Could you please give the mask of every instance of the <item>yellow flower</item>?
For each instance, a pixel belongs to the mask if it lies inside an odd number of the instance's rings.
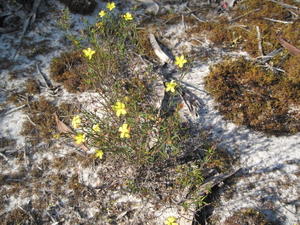
[[[125,115],[127,112],[125,108],[125,104],[121,102],[117,101],[113,107],[112,107],[115,111],[117,116],[119,117],[121,115]]]
[[[96,25],[96,29],[97,27],[98,29],[103,27],[103,22],[98,22],[94,25]]]
[[[169,91],[173,93],[174,91],[175,93],[175,88],[177,85],[177,83],[173,80],[170,82],[166,82],[166,89],[165,87],[166,92],[170,92]]]
[[[123,15],[123,18],[127,21],[133,20],[133,17],[131,13],[127,12],[127,13]]]
[[[183,67],[186,62],[187,64],[187,60],[183,57],[185,56],[183,55],[179,56],[176,56],[175,59],[175,64],[178,65],[179,68],[182,68]]]
[[[106,14],[107,13],[103,10],[101,10],[98,15],[101,17],[104,17]]]
[[[81,124],[81,119],[79,115],[77,115],[73,117],[72,122],[72,127],[75,129],[79,128]]]
[[[83,143],[84,141],[85,143],[86,138],[85,134],[79,133],[78,134],[77,133],[75,137],[74,135],[75,143],[79,145]]]
[[[128,124],[124,123],[126,124],[123,124],[120,128],[119,126],[120,138],[130,138],[130,128],[128,128]]]
[[[110,10],[111,12],[115,7],[115,3],[113,2],[109,2],[108,4],[107,2],[106,8]]]
[[[166,224],[164,225],[178,225],[178,223],[176,223],[176,219],[177,220],[175,217],[171,216],[172,217],[168,217],[164,223]]]
[[[92,126],[92,130],[95,132],[100,132],[100,129],[99,124],[96,124]]]
[[[93,54],[95,54],[95,51],[90,48],[85,49],[83,50],[84,56],[88,58],[90,61],[92,58]]]
[[[95,152],[95,156],[100,159],[102,159],[104,154],[105,153],[101,150],[96,150]]]
[[[59,133],[55,133],[54,135],[53,133],[53,138],[55,139],[59,139],[61,137]]]

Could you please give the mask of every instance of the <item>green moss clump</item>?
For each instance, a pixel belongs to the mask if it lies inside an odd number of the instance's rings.
[[[267,71],[253,62],[248,61],[243,58],[235,60],[227,60],[212,67],[209,75],[206,79],[206,87],[219,104],[218,108],[223,115],[228,119],[240,125],[245,125],[251,128],[271,134],[279,135],[284,134],[292,134],[300,131],[300,119],[289,113],[292,107],[299,107],[300,103],[300,86],[298,81],[299,77],[299,71],[292,69],[295,68],[299,68],[299,61],[292,56],[286,61],[287,70],[287,74],[276,74],[270,71]],[[291,69],[287,68],[292,63],[295,65]]]

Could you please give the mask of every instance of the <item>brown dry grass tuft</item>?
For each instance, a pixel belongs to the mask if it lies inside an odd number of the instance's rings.
[[[277,74],[267,70],[254,63],[241,58],[237,60],[227,60],[212,67],[209,75],[206,79],[206,87],[210,92],[219,104],[218,108],[224,116],[238,124],[242,124],[259,131],[263,131],[270,134],[274,134],[278,135],[295,133],[300,131],[300,124],[299,111],[298,117],[290,113],[291,107],[300,107],[300,90],[298,73],[300,64],[298,57],[290,56],[285,65],[287,69],[287,74]]]
[[[256,27],[258,25],[261,35],[262,49],[265,54],[269,53],[274,50],[281,47],[277,37],[280,36],[287,40],[291,44],[299,48],[300,44],[299,35],[300,37],[300,31],[298,28],[300,24],[300,20],[294,18],[290,10],[270,1],[251,0],[247,0],[237,4],[230,13],[230,17],[234,20],[232,22],[223,16],[217,18],[213,21],[203,22],[191,27],[188,31],[191,35],[200,35],[207,34],[207,36],[214,44],[226,47],[226,48],[241,49],[247,52],[252,56],[256,57],[261,55],[258,49],[258,43]],[[284,21],[293,21],[293,24],[286,24],[278,22],[272,22],[265,19],[265,18],[269,18]],[[300,4],[293,1],[286,1],[296,6],[300,7]]]
[[[60,116],[69,118],[76,110],[74,105],[68,104],[62,104],[58,107],[52,102],[48,100],[42,96],[36,101],[29,103],[29,107],[27,108],[27,112],[29,116],[31,121],[26,121],[23,125],[22,134],[28,137],[30,142],[33,144],[41,143],[39,142],[44,141],[49,144],[53,138],[53,135],[57,132],[55,119],[53,114],[56,113]]]
[[[237,225],[244,224],[267,225],[271,225],[274,223],[269,222],[263,214],[256,210],[251,208],[244,208],[234,213],[234,215],[226,219],[224,225]]]

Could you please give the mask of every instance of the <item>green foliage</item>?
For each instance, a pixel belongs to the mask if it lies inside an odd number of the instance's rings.
[[[210,163],[212,153],[204,159],[188,160],[184,163],[179,163],[185,156],[187,149],[187,143],[190,138],[189,126],[183,123],[179,115],[180,106],[177,101],[180,85],[174,81],[165,83],[165,91],[171,94],[169,103],[175,110],[171,113],[162,113],[158,108],[154,106],[158,98],[153,88],[158,81],[158,77],[152,70],[151,66],[137,66],[138,61],[137,54],[149,56],[149,45],[146,41],[147,35],[137,31],[137,26],[135,21],[125,19],[124,15],[119,15],[108,10],[100,15],[94,25],[88,26],[84,34],[88,37],[81,36],[73,40],[85,40],[89,43],[76,43],[75,47],[87,46],[79,51],[72,51],[52,60],[51,69],[52,78],[56,81],[62,83],[68,91],[75,92],[88,90],[97,92],[100,96],[97,102],[99,106],[95,112],[81,110],[81,112],[70,118],[75,134],[70,135],[74,142],[74,136],[78,147],[82,144],[90,148],[96,149],[94,158],[86,160],[88,164],[92,160],[98,163],[110,163],[116,160],[124,162],[132,169],[132,175],[123,180],[123,187],[133,193],[145,196],[159,196],[164,201],[170,201],[174,193],[178,194],[183,190],[187,188],[191,190],[192,204],[200,205],[204,203],[205,196],[198,197],[196,190],[204,181],[202,172],[203,166]],[[176,63],[181,69],[187,61],[183,55],[176,58]],[[183,75],[185,70],[181,70]]]
[[[59,19],[58,20],[57,24],[59,28],[65,31],[69,31],[71,25],[70,18],[70,12],[67,8],[63,10],[62,11],[62,12]]]

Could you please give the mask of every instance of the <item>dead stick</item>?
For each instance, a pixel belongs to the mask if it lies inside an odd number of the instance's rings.
[[[167,55],[161,48],[156,40],[155,36],[151,33],[149,35],[149,39],[153,49],[154,49],[154,51],[158,58],[159,58],[162,64],[171,62],[171,60]]]
[[[26,104],[21,106],[20,106],[9,110],[4,113],[4,117],[5,116],[11,113],[21,109],[27,106]]]
[[[288,8],[299,10],[300,8],[295,6],[280,2],[273,0],[268,0],[274,3],[278,4],[283,7]]]
[[[29,27],[29,25],[31,25],[35,22],[37,10],[41,2],[41,0],[35,0],[31,12],[28,17],[25,21],[23,27],[23,29],[21,35],[19,39],[19,43],[13,56],[13,58],[14,60],[22,43],[23,38]]]
[[[292,24],[295,22],[291,21],[284,21],[270,18],[264,17],[264,19],[269,21],[274,22],[286,24]]]
[[[232,22],[233,22],[242,18],[252,13],[260,10],[260,8],[256,8],[258,9],[255,9],[242,15],[235,18],[229,21]]]
[[[261,35],[260,31],[259,26],[256,26],[257,35],[258,43],[258,48],[261,56],[265,55],[263,53],[263,52],[261,40]]]
[[[46,80],[46,76],[42,73],[38,63],[36,63],[36,67],[38,72],[43,79],[47,87],[47,88],[51,89],[53,86],[47,78]]]

